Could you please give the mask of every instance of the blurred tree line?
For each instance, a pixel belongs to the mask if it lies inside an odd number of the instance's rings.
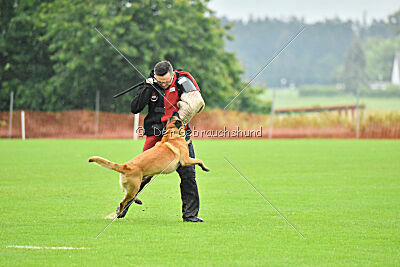
[[[94,30],[96,26],[146,77],[156,62],[166,59],[172,62],[173,66],[190,71],[199,83],[208,108],[225,107],[261,68],[303,25],[304,21],[294,18],[287,21],[274,19],[251,19],[247,22],[218,19],[207,6],[207,0],[186,0],[94,1],[83,0],[59,1],[29,1],[1,0],[0,17],[0,110],[8,110],[10,92],[15,91],[15,109],[54,111],[88,108],[94,109],[96,89],[100,91],[101,99],[100,103],[102,111],[127,112],[133,92],[114,100],[112,96],[144,79]],[[269,112],[270,104],[257,98],[266,86],[281,86],[282,77],[287,81],[286,85],[293,83],[297,85],[345,83],[346,89],[350,93],[372,80],[389,80],[394,53],[400,50],[400,10],[389,16],[387,21],[374,21],[369,25],[361,25],[356,22],[333,19],[308,25],[307,29],[240,96],[228,108],[257,113]]]
[[[144,79],[96,32],[95,26],[128,58],[143,75],[147,76],[156,62],[165,59],[171,61],[174,67],[188,70],[198,81],[208,107],[224,107],[246,84],[241,78],[243,71],[239,62],[234,54],[225,50],[225,41],[232,38],[227,32],[230,27],[221,23],[207,7],[207,0],[164,0],[112,1],[101,0],[97,1],[80,0],[60,1],[21,1],[1,0],[0,71],[0,110],[8,110],[10,92],[15,91],[15,109],[23,109],[49,111],[57,111],[86,108],[94,109],[96,90],[100,91],[101,98],[100,109],[104,111],[128,112],[132,93],[114,100],[112,96]],[[245,111],[264,112],[269,111],[269,103],[261,101],[256,97],[261,93],[261,88],[249,87],[229,108]]]
[[[365,84],[366,80],[376,80],[380,78],[384,80],[390,80],[394,54],[400,50],[400,10],[390,15],[387,20],[373,20],[371,24],[365,25],[352,21],[343,21],[339,19],[331,19],[307,25],[306,29],[280,56],[278,60],[274,61],[264,73],[257,78],[257,82],[265,84],[269,87],[279,87],[283,78],[287,81],[286,85],[293,83],[297,86],[312,84],[318,84],[325,85],[339,82],[348,83],[353,79],[351,86],[359,86],[355,83]],[[288,20],[283,20],[266,18],[262,19],[250,19],[246,22],[240,21],[230,21],[223,17],[223,24],[231,24],[235,26],[228,32],[235,36],[234,40],[228,41],[227,48],[230,52],[235,52],[245,68],[244,78],[250,78],[272,57],[274,52],[278,50],[305,24],[303,20],[295,18]],[[346,73],[345,68],[353,73]],[[353,76],[349,81],[349,75]],[[355,58],[356,62],[351,63]],[[358,83],[357,79],[361,79]]]

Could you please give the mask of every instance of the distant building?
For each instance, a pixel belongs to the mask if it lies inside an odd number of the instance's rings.
[[[393,84],[399,86],[400,86],[400,52],[396,52],[393,61],[392,72],[391,81],[383,81],[382,82],[381,77],[379,81],[373,81],[369,83],[369,87],[374,90],[385,90],[389,85]]]
[[[400,86],[400,52],[397,52],[394,57],[393,67],[392,70],[392,74],[391,83]]]
[[[392,83],[385,81],[374,81],[369,83],[369,87],[373,90],[384,90]]]

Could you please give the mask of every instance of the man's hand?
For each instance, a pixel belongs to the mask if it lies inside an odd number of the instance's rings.
[[[145,83],[140,89],[138,89],[131,102],[131,112],[135,114],[141,112],[149,102],[151,98],[154,88],[153,90],[153,85],[149,83],[147,83],[147,79]]]
[[[152,85],[154,84],[154,78],[151,77],[146,79],[146,83]]]

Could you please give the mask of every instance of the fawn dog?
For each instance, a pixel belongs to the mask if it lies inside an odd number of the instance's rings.
[[[194,159],[189,157],[188,144],[185,140],[186,135],[184,125],[181,120],[178,113],[174,112],[172,116],[167,121],[164,134],[161,140],[153,147],[145,151],[124,164],[115,163],[100,157],[94,156],[89,158],[89,162],[94,162],[103,167],[120,173],[120,184],[126,194],[120,204],[116,214],[119,218],[129,201],[135,199],[143,180],[148,177],[162,173],[167,174],[173,172],[180,166],[199,165],[203,171],[210,171],[200,159]]]

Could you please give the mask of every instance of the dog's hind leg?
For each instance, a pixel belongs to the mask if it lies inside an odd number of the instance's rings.
[[[128,206],[127,207],[128,202],[130,202],[134,197],[134,195],[130,193],[127,193],[122,201],[120,202],[119,207],[117,211],[118,218],[122,218],[125,217],[127,211],[130,205]]]
[[[117,209],[118,218],[124,218],[130,206],[131,202],[136,196],[139,190],[141,182],[141,178],[142,179],[140,175],[126,175],[126,183],[124,183],[124,187],[125,191],[126,194],[124,198],[120,203],[118,210]]]

